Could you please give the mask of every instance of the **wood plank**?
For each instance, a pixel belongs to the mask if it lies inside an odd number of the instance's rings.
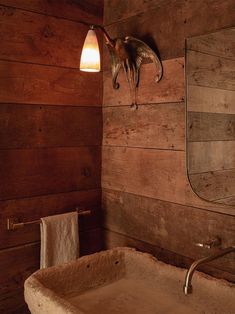
[[[74,68],[79,68],[81,52],[88,28],[88,26],[83,24],[67,20],[21,10],[10,7],[0,6],[0,30],[1,38],[0,59],[7,60],[59,66]]]
[[[24,303],[23,292],[23,284],[26,278],[32,273],[39,268],[39,244],[37,243],[35,244],[31,244],[24,246],[19,247],[0,251],[0,268],[5,271],[1,271],[0,278],[1,291],[0,298],[0,313],[11,313],[18,308],[22,307]]]
[[[17,221],[24,222],[36,220],[46,216],[68,212],[74,210],[76,206],[87,208],[92,210],[92,215],[82,217],[79,217],[79,230],[84,231],[89,229],[98,228],[100,225],[100,202],[101,190],[89,190],[85,191],[79,191],[43,196],[5,201],[0,201],[0,249],[25,244],[30,242],[39,241],[40,237],[38,225],[26,226],[20,229],[12,231],[7,230],[7,218],[13,218]]]
[[[234,141],[211,141],[207,142],[188,142],[188,168],[189,174],[206,172],[219,170],[223,170],[235,168],[235,148]]]
[[[110,24],[117,21],[116,16],[118,17],[118,22],[106,27],[111,37],[123,37],[129,35],[144,40],[153,47],[157,45],[162,60],[184,56],[185,38],[212,32],[218,29],[234,26],[235,13],[234,6],[234,0],[227,0],[223,1],[217,0],[210,0],[206,1],[202,0],[177,0],[153,1],[151,10],[149,6],[150,1],[138,1],[139,7],[136,2],[123,0],[118,2],[113,11],[114,5],[106,2],[104,17],[105,24]],[[117,13],[122,11],[122,7],[126,7],[123,11],[125,15],[123,15],[125,20]],[[138,12],[142,13],[132,16]],[[127,3],[130,5],[125,5]]]
[[[184,173],[185,162],[184,157],[184,152],[178,151],[170,151],[134,148],[112,147],[103,147],[102,158],[102,187],[112,189],[118,190],[141,195],[172,201],[177,201],[182,200],[185,196],[181,196],[187,183],[187,179]]]
[[[23,284],[26,278],[39,268],[40,244],[37,243],[30,244],[10,249],[0,250],[0,266],[2,270],[0,276],[0,284],[1,288],[0,299],[0,312],[6,314],[18,313],[25,304],[23,294]],[[100,229],[94,229],[80,233],[80,242],[82,254],[90,254],[101,249],[103,244],[101,242],[102,238]]]
[[[174,265],[178,267],[188,268],[194,260],[185,256],[180,255],[174,252],[169,251],[163,248],[132,238],[128,236],[117,233],[106,229],[105,232],[106,248],[109,249],[122,246],[126,246],[135,248],[140,251],[149,253],[155,256],[159,260],[164,262],[168,264]],[[225,271],[214,267],[209,264],[200,265],[199,270],[204,272],[215,277],[231,281],[231,282],[235,282],[235,277],[233,272]]]
[[[228,205],[233,205],[231,206],[235,205],[235,196],[230,196],[232,197],[228,197],[221,199],[218,200],[217,198],[216,202]]]
[[[104,245],[103,240],[104,242],[103,234],[103,230],[100,228],[95,228],[97,229],[92,229],[84,231],[81,233],[80,234],[80,254],[81,256],[95,253],[104,249]]]
[[[150,149],[131,148],[121,147],[112,147],[104,146],[102,152],[102,188],[111,189],[162,200],[171,202],[215,211],[219,213],[235,214],[235,208],[230,206],[208,202],[198,197],[193,190],[189,182],[186,167],[186,156],[184,152],[180,151],[170,151]]]
[[[192,51],[187,51],[187,79],[189,85],[204,86],[214,88],[218,88],[228,90],[235,90],[234,72],[235,66],[235,61],[222,58],[198,52]]]
[[[224,141],[228,140],[233,141],[235,140],[235,114],[210,113],[198,112],[188,112],[187,114],[188,132],[188,136],[187,140],[190,142],[198,141]]]
[[[64,105],[87,106],[100,106],[102,99],[102,73],[97,73],[93,74],[79,71],[75,69],[67,69],[36,65],[31,64],[0,61],[0,83],[1,87],[0,94],[0,99],[1,103],[12,103],[39,104]]]
[[[1,0],[1,4],[16,8],[24,9],[53,16],[71,19],[79,21],[88,21],[92,23],[98,24],[102,23],[103,7],[103,0],[98,0],[86,1],[82,3],[79,1],[74,1],[62,0],[58,1],[36,0],[32,1],[24,0]]]
[[[187,85],[187,111],[202,112],[222,113],[227,114],[235,114],[235,91],[224,90],[222,89],[211,88],[203,86],[193,86]]]
[[[110,0],[104,0],[104,9],[105,7],[104,16],[104,25],[113,24],[120,21],[131,17],[135,15],[140,14],[149,10],[154,9],[156,10],[160,8],[166,0],[159,0],[151,1],[139,0],[135,0],[135,5],[132,4],[134,4],[132,0],[121,1],[119,0],[112,0],[112,5],[110,5]],[[115,14],[113,9],[113,8],[115,8]]]
[[[0,200],[9,199],[20,198],[65,192],[80,190],[90,189],[99,187],[100,183],[100,172],[99,168],[100,162],[100,151],[99,147],[91,147],[65,148],[57,148],[9,150],[4,150],[0,151],[0,174],[1,178],[0,189]]]
[[[79,146],[88,145],[100,145],[102,137],[102,113],[101,108],[96,107],[54,106],[30,105],[0,104],[0,136],[1,140],[0,145],[0,149],[26,148]]]
[[[235,225],[235,217],[220,214],[192,207],[179,205],[154,199],[122,192],[104,189],[102,196],[102,204],[104,220],[103,221],[104,227],[110,230],[161,248],[193,259],[197,259],[208,254],[208,249],[197,247],[195,243],[207,241],[217,235],[219,229],[219,234],[223,240],[223,246],[226,247],[233,244]],[[218,259],[211,264],[220,269],[234,274],[234,259],[232,254],[220,259]],[[124,246],[129,243],[123,243]]]
[[[224,29],[220,30],[214,33],[206,34],[199,36],[188,38],[186,44],[187,49],[201,52],[233,60],[235,60],[235,39],[234,41],[235,35],[235,28],[233,27],[234,28]]]
[[[153,63],[147,64],[142,65],[140,72],[140,82],[138,90],[137,101],[138,104],[155,103],[178,102],[184,100],[184,58],[177,58],[179,59],[168,60],[163,62],[163,69],[164,73],[161,81],[157,83],[153,80],[156,74],[156,69]],[[103,106],[112,106],[131,105],[131,101],[129,87],[124,74],[121,70],[118,79],[119,84],[120,82],[120,88],[117,90],[113,90],[112,85],[111,75],[110,71],[104,71],[104,89]]]
[[[190,182],[194,190],[198,195],[206,200],[215,201],[217,202],[217,199],[222,199],[229,197],[235,197],[235,169],[230,170],[214,171],[204,173],[190,174],[189,177]],[[221,200],[218,202],[222,203]]]
[[[103,109],[103,145],[110,145],[154,148],[169,149],[184,150],[185,132],[184,128],[185,120],[185,103],[176,103],[170,104],[142,105],[138,106],[138,110],[133,111],[130,107],[107,107]]]

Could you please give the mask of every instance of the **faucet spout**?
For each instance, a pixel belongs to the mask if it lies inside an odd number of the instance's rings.
[[[216,259],[232,252],[235,252],[235,246],[231,246],[231,247],[226,248],[219,251],[211,255],[200,259],[192,263],[192,264],[186,274],[185,281],[183,289],[185,295],[191,294],[192,292],[192,283],[191,285],[193,275],[196,269],[202,264],[212,261]]]

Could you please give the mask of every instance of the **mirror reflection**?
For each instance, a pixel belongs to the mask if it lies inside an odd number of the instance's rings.
[[[187,39],[186,44],[186,65],[187,87],[187,152],[188,174],[191,185],[194,191],[202,198],[211,201],[231,205],[235,205],[235,27],[228,29],[224,29],[214,33]]]

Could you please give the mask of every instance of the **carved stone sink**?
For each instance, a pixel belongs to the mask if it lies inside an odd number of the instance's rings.
[[[129,248],[117,248],[82,257],[70,263],[37,271],[25,281],[25,299],[32,314],[42,313],[47,314],[76,314],[82,313],[99,314],[196,314],[235,314],[235,285],[222,280],[218,280],[198,272],[194,274],[193,283],[194,291],[192,295],[184,296],[183,291],[183,283],[186,270],[165,264],[148,254],[139,252]]]

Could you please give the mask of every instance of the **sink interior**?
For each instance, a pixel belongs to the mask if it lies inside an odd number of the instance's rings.
[[[88,313],[92,314],[99,313],[106,314],[110,313],[125,314],[152,314],[168,314],[200,314],[204,313],[211,314],[235,314],[235,290],[234,285],[199,273],[195,274],[193,279],[194,293],[188,296],[183,295],[183,283],[186,271],[160,262],[148,254],[139,252],[129,248],[116,248],[84,257],[70,263],[38,271],[28,278],[25,284],[25,298],[32,313]]]

